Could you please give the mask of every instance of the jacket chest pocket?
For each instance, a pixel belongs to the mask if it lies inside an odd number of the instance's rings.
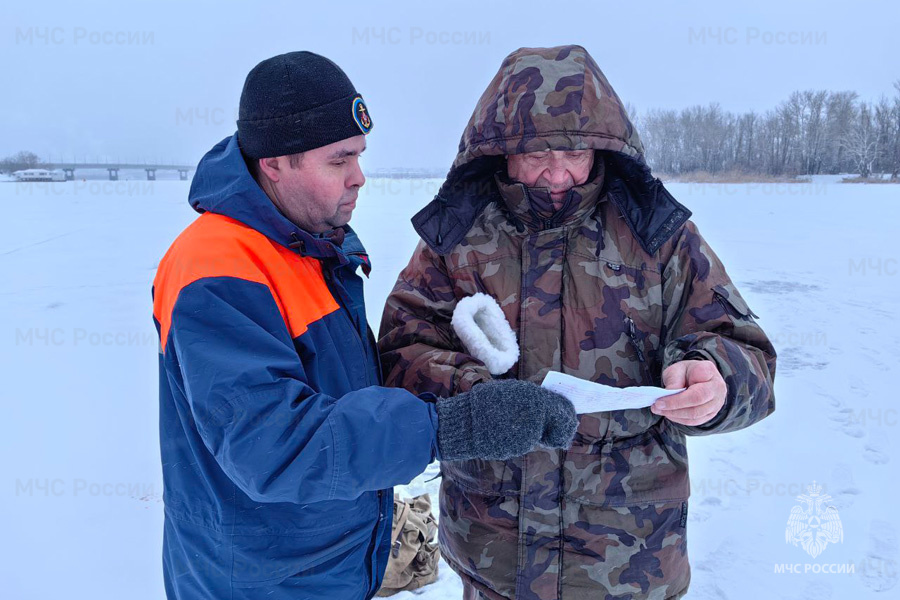
[[[338,327],[335,337],[337,356],[345,371],[353,390],[359,389],[379,383],[370,380],[369,374],[371,370],[370,361],[374,359],[374,355],[371,349],[367,347],[368,340],[362,337],[353,324],[350,316],[345,314],[342,320],[343,326]],[[334,368],[330,364],[327,368]]]
[[[569,356],[566,365],[571,373],[586,379],[619,386],[648,385],[655,382],[656,357],[662,320],[662,289],[658,273],[616,262],[576,254],[569,257],[563,284],[562,306]]]
[[[636,323],[634,317],[626,314],[623,320],[624,334],[627,339],[632,363],[637,363],[637,368],[640,385],[646,385],[661,386],[661,379],[659,353],[659,336],[650,333]]]
[[[716,300],[720,302],[725,310],[732,318],[737,320],[752,321],[751,317],[754,318],[759,318],[749,307],[744,300],[733,287],[730,292],[724,285],[717,285],[712,288]]]
[[[616,387],[629,387],[641,385],[660,385],[660,345],[659,324],[653,321],[658,311],[641,307],[635,309],[617,304],[611,304],[602,309],[575,310],[567,307],[563,311],[563,362],[564,372],[582,379]]]

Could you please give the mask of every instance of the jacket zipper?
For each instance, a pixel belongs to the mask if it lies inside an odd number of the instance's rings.
[[[652,385],[654,382],[643,350],[637,337],[636,327],[632,318],[629,316],[625,318],[627,327],[627,331],[630,341],[634,348],[642,369],[645,379],[647,385]]]
[[[384,520],[385,514],[383,503],[383,490],[377,490],[378,510],[379,515],[374,528],[372,540],[371,553],[371,574],[370,593],[366,598],[372,598],[377,592],[383,582],[383,577],[380,582],[378,573],[383,571],[377,561],[378,551],[378,534]]]
[[[558,500],[559,512],[559,535],[558,558],[557,591],[557,598],[563,598],[563,575],[565,566],[563,563],[565,551],[565,541],[564,537],[565,531],[565,518],[566,504],[565,491],[566,487],[565,474],[565,466],[568,451],[564,449],[560,451],[560,464],[559,471],[560,491]]]
[[[554,222],[557,216],[562,215],[571,203],[573,196],[570,190],[567,194],[565,201],[561,208],[548,218],[544,218],[532,209],[529,209],[533,216],[537,218],[542,223],[542,231],[549,230],[555,226]],[[529,197],[529,205],[531,204]]]
[[[571,189],[567,191],[564,203],[559,210],[554,213],[551,218],[546,221],[546,225],[555,225],[554,221],[559,217],[564,214],[572,203],[574,198],[574,194]]]

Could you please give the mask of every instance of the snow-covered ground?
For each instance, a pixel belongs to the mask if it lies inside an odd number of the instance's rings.
[[[893,244],[900,219],[900,185],[849,185],[815,179],[803,184],[670,184],[669,189],[694,212],[694,217],[780,351],[776,384],[777,410],[771,418],[743,432],[690,440],[692,485],[688,546],[694,573],[689,598],[883,599],[899,597],[900,522],[893,504],[899,500],[900,412],[895,386],[900,372],[900,252]],[[0,224],[0,362],[3,366],[0,511],[5,516],[0,566],[4,598],[160,599],[164,596],[161,577],[162,493],[157,440],[157,339],[151,320],[150,285],[158,261],[172,240],[195,216],[186,203],[188,181],[90,181],[46,184],[0,184],[4,218]],[[437,180],[369,180],[353,220],[375,263],[367,291],[370,320],[377,329],[383,301],[417,241],[407,219],[434,194]],[[829,545],[816,559],[784,540],[790,508],[814,481],[825,488],[843,523],[843,542]],[[443,563],[440,580],[415,595],[425,599],[460,598],[459,580]],[[436,505],[438,483],[434,464],[425,475],[399,490],[407,495],[429,491]]]

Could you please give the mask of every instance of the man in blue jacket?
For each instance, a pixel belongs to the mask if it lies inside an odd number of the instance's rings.
[[[221,141],[200,161],[190,191],[190,203],[201,215],[176,239],[160,263],[154,283],[154,320],[160,336],[160,432],[165,510],[163,561],[166,595],[171,599],[371,598],[379,588],[389,554],[393,485],[409,482],[433,460],[502,459],[526,453],[536,445],[567,448],[578,423],[570,402],[530,383],[511,380],[487,382],[449,400],[382,387],[378,355],[365,315],[361,272],[369,274],[367,253],[348,224],[364,179],[358,162],[373,124],[363,99],[337,64],[309,52],[293,52],[263,61],[249,73],[241,96],[237,134]]]

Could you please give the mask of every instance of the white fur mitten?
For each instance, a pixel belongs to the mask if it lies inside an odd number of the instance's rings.
[[[518,361],[519,351],[515,333],[508,323],[500,306],[491,296],[483,293],[477,293],[459,301],[454,311],[451,322],[453,329],[464,344],[471,355],[483,362],[492,375],[503,375]]]

